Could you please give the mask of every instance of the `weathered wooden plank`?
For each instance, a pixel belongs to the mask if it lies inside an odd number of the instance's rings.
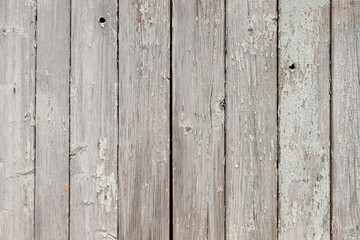
[[[360,124],[359,120],[360,116],[360,51],[360,1],[344,0],[340,1],[333,1],[332,22],[332,63],[333,105],[332,109],[333,129],[332,136],[333,156],[332,173],[333,239],[358,239],[360,236],[360,199],[358,195],[360,188],[360,176],[359,172],[360,166]]]
[[[329,92],[330,88],[329,79],[329,22],[329,0],[298,0],[294,1],[280,0],[279,5],[279,140],[280,149],[279,156],[279,239],[330,239],[330,204],[329,195],[330,190],[329,177],[330,165],[329,156],[330,136],[329,129],[330,125],[329,116]]]
[[[174,239],[224,239],[225,234],[224,223],[225,210],[224,205],[224,101],[225,94],[224,89],[224,53],[224,2],[208,0],[200,1],[195,0],[189,1],[182,0],[173,2],[173,50],[172,54],[173,84],[173,167],[173,205]]]
[[[277,177],[276,173],[277,161],[277,48],[277,10],[276,1],[270,0],[242,1],[228,0],[226,6],[227,40],[226,111],[226,231],[227,239],[277,239]]]
[[[35,94],[35,50],[36,46],[35,39],[35,21],[36,7],[34,1],[4,0],[0,2],[0,53],[1,51],[0,64],[0,136],[1,141],[0,149],[0,239],[34,239],[34,234],[34,134],[35,118],[34,114]]]
[[[70,37],[70,1],[53,0],[37,0],[37,7],[38,11],[37,18],[37,59],[36,104],[36,172],[35,219],[35,239],[68,239],[69,177],[69,77]]]
[[[170,87],[169,77],[170,67],[170,1],[150,0],[138,0],[134,1],[126,0],[119,3],[119,125],[119,239],[169,239],[169,187],[170,183],[169,172],[169,141],[170,137],[169,128],[170,119],[169,115]]]
[[[70,97],[71,103],[70,126],[71,167],[70,192],[70,239],[84,239],[117,238],[117,189],[117,125],[118,121],[117,110],[118,87],[117,72],[117,2],[112,0],[99,1],[91,0],[89,1],[72,1],[71,20],[72,37],[71,42],[71,88]]]

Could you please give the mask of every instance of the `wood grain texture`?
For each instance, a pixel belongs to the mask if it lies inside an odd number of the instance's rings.
[[[173,84],[173,130],[173,219],[174,239],[224,239],[225,232],[224,225],[224,161],[224,100],[225,96],[224,85],[224,2],[220,1],[207,0],[201,1],[195,0],[189,1],[182,0],[173,2],[173,50],[172,54]]]
[[[332,108],[333,130],[332,134],[333,158],[332,184],[333,228],[333,239],[360,239],[360,199],[358,195],[360,188],[360,176],[359,172],[360,166],[360,110],[360,35],[360,1],[344,0],[333,2],[332,21],[332,65],[333,103]]]
[[[37,7],[38,11],[37,18],[37,65],[36,98],[36,177],[35,213],[35,239],[68,239],[69,187],[69,81],[70,35],[70,1],[53,0],[37,0]]]
[[[70,213],[70,239],[100,239],[104,238],[111,239],[117,238],[117,189],[117,125],[118,121],[117,108],[118,89],[117,70],[117,2],[112,0],[98,1],[92,0],[90,1],[72,1],[71,22],[72,37],[71,42],[71,109],[70,122],[71,146]]]
[[[279,142],[280,146],[279,165],[279,239],[330,239],[330,193],[329,174],[330,170],[329,151],[330,140],[329,101],[329,92],[330,88],[329,79],[329,26],[329,0],[298,0],[292,1],[280,0],[279,5],[280,14],[279,19]]]
[[[277,239],[277,177],[276,173],[277,159],[277,61],[277,14],[276,1],[268,0],[245,1],[229,0],[226,5],[227,38],[226,105],[226,233],[227,239]]]
[[[36,7],[34,1],[2,0],[0,3],[0,50],[1,54],[0,61],[0,139],[1,139],[0,150],[0,239],[33,239],[34,233],[34,157],[35,95],[35,23]]]
[[[169,113],[170,103],[170,83],[169,79],[170,71],[170,2],[157,0],[126,0],[120,1],[119,10],[119,141],[119,239],[169,239],[169,205],[170,201],[169,196],[170,177],[169,172],[169,143],[170,135],[169,130],[170,117]]]

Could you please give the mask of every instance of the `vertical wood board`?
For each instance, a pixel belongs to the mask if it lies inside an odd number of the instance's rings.
[[[34,239],[34,160],[35,152],[34,148],[35,104],[35,69],[36,47],[35,34],[36,6],[34,1],[2,0],[0,4],[0,75],[0,136],[1,140],[0,149],[0,235],[1,239]]]
[[[71,146],[70,213],[70,239],[86,239],[117,238],[117,212],[118,198],[117,193],[118,189],[117,180],[117,141],[118,137],[117,130],[118,119],[117,110],[118,87],[117,70],[117,1],[108,0],[99,2],[93,0],[85,2],[72,0],[71,21],[72,38],[71,43],[71,90],[70,95],[71,107],[70,124]]]
[[[173,223],[174,239],[225,239],[224,223],[225,219],[224,198],[224,165],[225,161],[224,150],[224,107],[225,97],[224,86],[225,82],[224,65],[224,47],[225,13],[224,2],[208,0],[200,1],[195,0],[189,1],[173,1],[173,35],[172,68],[173,72],[172,81],[172,99],[173,117],[172,121],[173,165]]]
[[[360,92],[360,14],[360,1],[343,0],[341,1],[333,1],[332,20],[332,79],[333,89],[332,120],[333,118],[332,131],[333,160],[332,167],[332,195],[333,239],[356,239],[360,237],[360,199],[358,195],[360,188],[360,176],[359,172],[360,166]]]
[[[68,239],[69,192],[69,102],[70,24],[70,1],[65,1],[37,0],[37,47],[36,116],[36,175],[35,218],[35,239]]]
[[[227,43],[226,99],[226,235],[228,239],[276,239],[277,235],[277,177],[276,173],[277,161],[277,53],[276,45],[277,41],[277,10],[276,1],[269,0],[243,1],[231,0],[226,3]]]
[[[149,1],[138,0],[134,1],[120,1],[119,13],[119,159],[119,239],[169,239],[170,209],[169,189],[170,185],[169,168],[170,164],[169,155],[170,136],[169,129],[170,117],[169,113],[170,105],[170,9],[170,1],[153,0]]]
[[[330,84],[329,57],[330,25],[329,16],[330,0],[318,0],[292,1],[280,0],[279,5],[279,110],[279,226],[279,239],[330,239],[330,155],[330,141],[329,98]]]

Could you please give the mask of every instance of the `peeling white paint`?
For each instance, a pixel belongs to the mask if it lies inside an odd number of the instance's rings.
[[[302,237],[308,239],[329,239],[329,169],[329,156],[328,127],[326,123],[329,113],[327,113],[329,98],[328,72],[319,70],[319,64],[324,64],[327,70],[330,63],[320,63],[321,59],[318,54],[324,54],[318,51],[323,47],[329,37],[323,34],[325,30],[323,23],[324,19],[322,9],[329,6],[329,0],[297,0],[295,1],[283,1],[280,5],[280,37],[279,46],[281,50],[280,62],[281,72],[279,113],[280,123],[279,127],[280,135],[280,161],[279,165],[280,177],[280,232],[279,239],[289,239],[297,237]],[[323,48],[326,54],[329,50]],[[316,178],[322,179],[317,182]],[[290,68],[293,63],[295,67]]]
[[[37,5],[37,1],[35,0],[26,0],[25,5],[28,6],[35,7],[36,9]]]
[[[105,167],[107,159],[106,158],[107,142],[107,138],[100,138],[98,144],[98,152],[101,163],[97,166],[96,173],[96,177],[95,181],[96,187],[97,197],[100,203],[105,209],[108,214],[111,210],[112,202],[116,211],[117,207],[116,203],[117,199],[117,183],[114,172],[107,176],[105,173]]]

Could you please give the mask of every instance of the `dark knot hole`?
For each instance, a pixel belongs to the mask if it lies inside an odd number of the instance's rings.
[[[99,22],[102,23],[106,23],[106,19],[104,17],[100,17]]]

